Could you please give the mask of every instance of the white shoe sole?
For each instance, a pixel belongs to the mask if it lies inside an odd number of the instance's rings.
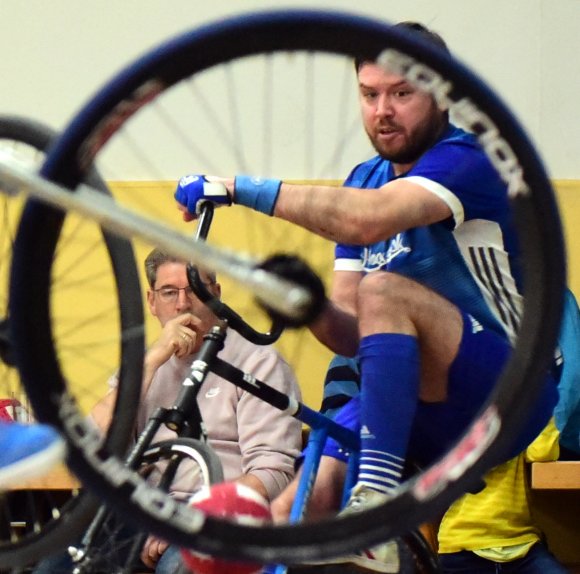
[[[396,574],[400,573],[400,563],[398,559],[396,562],[386,563],[382,562],[362,556],[350,556],[346,557],[330,558],[316,562],[310,562],[303,566],[320,566],[336,564],[336,565],[351,566],[355,567],[358,572],[365,573]]]
[[[361,572],[367,573],[398,574],[400,571],[400,562],[387,564],[379,561],[356,556],[358,557],[353,557],[346,563],[356,567]]]

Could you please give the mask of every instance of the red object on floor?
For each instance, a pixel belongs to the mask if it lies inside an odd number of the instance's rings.
[[[209,515],[231,520],[237,523],[255,526],[271,522],[271,515],[268,502],[256,491],[242,484],[231,482],[225,482],[201,490],[193,496],[190,502],[192,506],[198,508]],[[259,564],[227,560],[201,553],[191,549],[185,549],[181,551],[185,564],[196,574],[257,574],[263,571],[263,566]]]

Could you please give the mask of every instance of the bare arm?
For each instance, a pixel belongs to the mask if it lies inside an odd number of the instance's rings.
[[[92,409],[90,413],[90,417],[103,434],[110,425],[117,394],[117,389],[113,388],[101,399],[96,404]]]
[[[448,205],[433,193],[417,184],[403,179],[391,182],[376,190],[337,187],[282,184],[274,212],[275,216],[297,224],[323,237],[338,242],[364,245],[388,238],[407,229],[430,224],[447,219],[452,213]]]
[[[334,273],[333,282],[330,298],[322,314],[310,327],[311,331],[320,342],[336,353],[346,356],[354,356],[358,350],[359,342],[359,335],[357,321],[357,293],[362,274],[358,272],[344,271],[338,271]]]
[[[307,506],[306,518],[310,520],[319,520],[336,513],[340,507],[347,467],[345,463],[337,459],[327,456],[322,456],[312,493]],[[270,504],[275,523],[284,523],[288,521],[299,483],[300,477],[300,472],[281,494]]]
[[[239,483],[249,487],[256,491],[268,501],[269,499],[269,495],[267,490],[263,482],[257,477],[251,474],[247,474],[240,477],[235,481]]]
[[[416,227],[429,225],[449,218],[453,214],[447,203],[436,194],[415,182],[403,178],[392,181],[377,189],[361,189],[346,187],[315,185],[295,185],[282,182],[275,204],[273,215],[302,227],[332,241],[358,245],[365,245],[386,239],[400,232]],[[224,184],[230,197],[235,202],[234,179],[211,177],[210,181],[218,181]],[[195,220],[197,216],[178,203],[178,207],[185,221]]]

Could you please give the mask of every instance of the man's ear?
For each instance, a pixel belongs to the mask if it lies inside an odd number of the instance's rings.
[[[148,306],[150,311],[153,316],[157,316],[157,314],[155,304],[155,294],[152,290],[148,290],[147,293],[147,300]]]

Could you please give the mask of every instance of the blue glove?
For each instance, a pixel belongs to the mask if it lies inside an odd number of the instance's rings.
[[[209,201],[217,207],[225,205],[229,206],[232,203],[224,184],[217,182],[209,182],[204,175],[188,175],[182,177],[179,181],[174,196],[178,203],[186,207],[191,214],[200,214],[201,207],[204,203]]]

